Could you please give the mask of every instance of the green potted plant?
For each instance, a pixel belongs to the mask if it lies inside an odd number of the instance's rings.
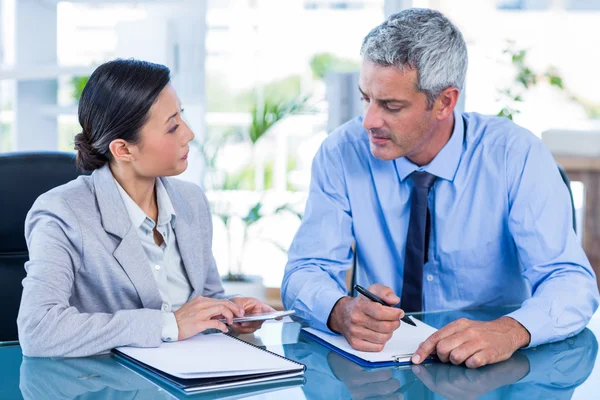
[[[83,90],[89,79],[89,76],[73,76],[72,78],[71,76],[72,93],[72,97],[75,102],[78,103],[81,97]]]
[[[310,96],[297,96],[287,100],[279,101],[270,96],[263,101],[255,101],[251,108],[251,121],[247,131],[232,130],[218,137],[209,137],[199,147],[205,161],[206,169],[202,180],[205,187],[214,189],[222,193],[217,193],[216,200],[211,201],[213,215],[219,218],[226,230],[229,250],[228,273],[221,279],[228,292],[250,294],[260,297],[260,291],[265,289],[260,278],[244,274],[242,270],[242,263],[246,247],[248,246],[250,228],[257,223],[264,217],[290,211],[301,218],[299,213],[292,211],[292,207],[288,203],[278,207],[272,212],[264,213],[263,200],[263,195],[256,201],[250,201],[247,212],[240,212],[238,204],[233,204],[232,197],[239,196],[239,192],[225,193],[242,189],[252,189],[260,191],[264,185],[256,186],[256,175],[261,175],[260,179],[265,183],[265,175],[273,172],[262,165],[257,168],[255,164],[250,164],[242,171],[227,174],[216,171],[216,162],[220,152],[230,141],[239,140],[249,143],[254,155],[259,141],[279,122],[291,115],[312,111],[306,106]],[[242,238],[241,245],[235,241],[232,232],[241,233]],[[282,251],[286,251],[282,246],[272,241],[269,241]]]

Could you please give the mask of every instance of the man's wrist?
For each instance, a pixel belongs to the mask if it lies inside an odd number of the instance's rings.
[[[517,349],[523,348],[528,346],[531,340],[531,336],[529,331],[519,322],[515,319],[508,316],[506,316],[501,318],[504,319],[511,324],[514,328],[513,332],[515,333],[515,346],[517,346]]]
[[[332,331],[336,333],[341,333],[341,315],[344,309],[344,305],[346,302],[351,300],[351,297],[345,296],[339,299],[334,305],[328,319],[327,323],[327,327]]]

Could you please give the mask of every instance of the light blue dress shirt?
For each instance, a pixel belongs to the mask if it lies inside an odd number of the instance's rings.
[[[563,339],[582,330],[598,306],[599,297],[595,275],[573,229],[569,195],[552,155],[536,136],[505,118],[489,117],[474,113],[456,114],[452,137],[430,164],[420,168],[405,158],[388,161],[376,159],[370,152],[368,134],[362,126],[362,118],[353,119],[330,134],[314,158],[309,196],[303,220],[291,246],[282,286],[282,298],[286,309],[296,309],[296,315],[316,328],[328,331],[327,321],[334,304],[347,293],[345,276],[353,260],[352,242],[356,242],[358,260],[357,283],[364,286],[379,283],[392,287],[399,296],[402,292],[405,247],[409,221],[412,181],[406,178],[415,170],[427,171],[438,177],[428,197],[432,217],[428,261],[424,266],[423,293],[423,310],[428,311],[504,305],[523,305],[510,315],[531,333],[530,346]]]
[[[174,229],[176,221],[176,214],[167,192],[160,179],[155,179],[158,213],[157,224],[134,202],[120,184],[115,180],[133,226],[137,229],[137,233],[148,260],[149,273],[153,275],[163,302],[161,309],[163,317],[163,326],[161,337],[163,341],[169,342],[178,340],[178,326],[173,312],[189,301],[192,291],[179,250]],[[155,243],[153,231],[155,227],[163,238],[163,242],[160,246]]]

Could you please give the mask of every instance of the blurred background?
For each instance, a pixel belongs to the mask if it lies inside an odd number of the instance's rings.
[[[286,260],[286,252],[301,219],[307,195],[312,157],[329,131],[361,112],[357,84],[362,38],[391,14],[409,7],[426,7],[441,10],[461,29],[468,45],[469,63],[466,87],[459,109],[509,117],[544,139],[571,177],[580,237],[596,269],[600,260],[600,141],[600,78],[600,0],[283,0],[75,0],[0,0],[0,152],[44,150],[73,151],[73,137],[81,130],[77,118],[77,102],[88,77],[97,65],[115,58],[137,58],[167,65],[185,110],[184,115],[196,135],[189,158],[189,169],[180,177],[202,186],[210,199],[214,217],[214,252],[220,272],[230,285],[250,285],[244,291],[256,290],[276,302]]]

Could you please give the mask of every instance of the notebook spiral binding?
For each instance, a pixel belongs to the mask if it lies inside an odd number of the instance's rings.
[[[223,333],[226,335],[243,343],[247,345],[251,346],[260,350],[268,353],[291,362],[298,365],[302,366],[304,371],[306,371],[306,365],[290,359],[285,357],[278,354],[262,348],[251,343],[245,341],[228,333]]]

